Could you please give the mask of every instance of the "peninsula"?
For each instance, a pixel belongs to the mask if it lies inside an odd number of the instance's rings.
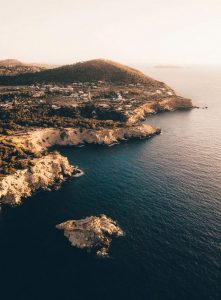
[[[20,204],[23,198],[31,196],[33,192],[57,187],[67,178],[74,176],[78,177],[84,173],[78,168],[70,165],[67,159],[57,152],[49,152],[49,148],[56,145],[77,145],[87,143],[94,143],[108,146],[133,138],[139,139],[148,138],[160,133],[161,129],[142,123],[149,115],[167,111],[189,109],[193,108],[191,100],[177,95],[172,89],[162,82],[157,81],[132,68],[111,61],[99,59],[50,69],[41,67],[21,70],[21,64],[13,64],[13,72],[7,72],[0,76],[0,204],[14,205]],[[7,69],[7,60],[3,67]]]

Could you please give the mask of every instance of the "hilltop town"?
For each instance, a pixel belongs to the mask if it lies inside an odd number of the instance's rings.
[[[192,105],[190,100],[177,96],[173,90],[162,83],[157,87],[150,87],[145,83],[127,83],[114,84],[103,81],[96,81],[94,82],[74,82],[71,84],[38,84],[19,86],[6,86],[0,87],[0,114],[1,118],[0,125],[2,129],[18,130],[23,126],[48,127],[58,127],[81,126],[94,129],[103,127],[124,126],[124,123],[133,123],[144,120],[148,114],[157,113],[164,110],[189,109]]]

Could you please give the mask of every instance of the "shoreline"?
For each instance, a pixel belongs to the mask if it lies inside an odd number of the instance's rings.
[[[161,133],[161,129],[147,124],[128,126],[121,128],[95,130],[89,129],[69,128],[63,129],[51,128],[31,130],[26,133],[20,134],[18,132],[11,136],[4,136],[5,142],[15,143],[18,148],[27,150],[39,155],[41,157],[35,158],[31,158],[29,161],[30,166],[22,170],[16,170],[15,174],[6,175],[0,179],[0,205],[8,205],[12,206],[21,204],[24,199],[31,196],[34,193],[41,190],[48,190],[54,187],[59,186],[67,179],[71,177],[80,177],[85,173],[78,167],[70,165],[68,159],[56,151],[45,155],[44,151],[49,148],[55,146],[76,146],[84,144],[93,144],[104,145],[110,147],[122,141],[132,139],[142,139],[149,138]],[[0,143],[4,137],[0,136]]]

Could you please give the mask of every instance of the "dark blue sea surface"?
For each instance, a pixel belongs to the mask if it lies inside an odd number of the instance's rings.
[[[24,201],[23,206],[12,208],[5,208],[0,215],[0,300],[32,300],[119,299],[182,300],[221,299],[221,68],[190,67],[177,69],[145,69],[148,74],[166,83],[184,96],[192,98],[195,104],[208,105],[208,109],[199,109],[183,112],[164,113],[149,117],[146,122],[162,127],[162,134],[148,140],[126,142],[110,148],[92,145],[81,148],[58,148],[61,152],[69,158],[70,162],[79,166],[85,171],[85,176],[66,182],[58,192],[42,192]],[[54,228],[56,224],[69,219],[78,219],[103,213],[116,220],[125,232],[125,236],[114,240],[110,249],[110,259],[98,259],[94,255],[72,247],[61,231]]]

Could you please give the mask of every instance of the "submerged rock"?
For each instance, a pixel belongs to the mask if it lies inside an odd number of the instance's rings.
[[[107,257],[109,248],[111,244],[113,236],[117,237],[125,235],[124,233],[120,227],[119,227],[115,221],[103,214],[99,217],[93,216],[83,219],[79,220],[70,220],[57,225],[56,226],[57,229],[64,230],[64,235],[68,238],[72,245],[78,248],[83,249],[94,249],[97,255],[103,257]]]

